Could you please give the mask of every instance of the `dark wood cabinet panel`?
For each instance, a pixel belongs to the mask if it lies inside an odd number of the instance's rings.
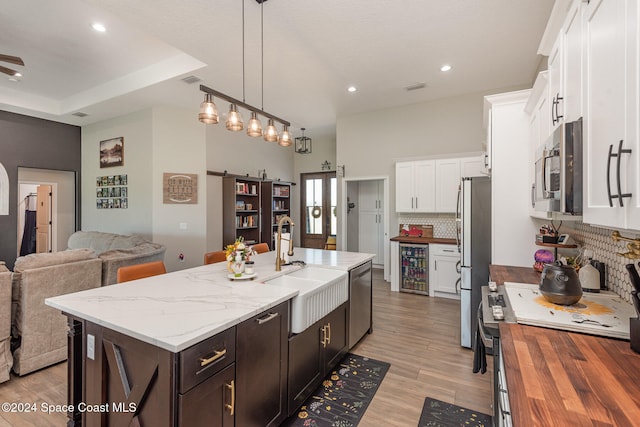
[[[290,415],[299,407],[321,381],[324,371],[324,360],[321,342],[324,336],[322,329],[324,319],[321,320],[297,335],[292,336],[289,340],[289,361],[288,384],[289,407],[288,411]]]
[[[348,303],[344,303],[336,309],[304,331],[289,338],[288,404],[288,414],[292,415],[310,395],[321,382],[325,376],[342,358],[348,350],[347,320],[348,316]]]
[[[287,414],[286,396],[287,384],[287,371],[288,361],[287,344],[289,321],[289,301],[277,306],[241,323],[237,326],[236,343],[236,383],[237,395],[236,406],[237,410],[236,425],[244,427],[253,427],[278,426],[285,418]]]
[[[186,393],[178,395],[178,427],[233,427],[235,422],[235,364],[231,364],[216,375],[212,376]]]
[[[235,326],[231,328],[188,348],[180,353],[179,368],[179,392],[184,393],[211,376],[235,360],[235,343],[236,331]]]
[[[328,373],[342,358],[347,353],[347,305],[343,304],[325,317],[326,329],[328,327],[326,345],[324,348],[324,374]]]
[[[85,411],[84,426],[97,426],[150,425],[161,427],[165,426],[170,427],[174,425],[174,401],[172,397],[175,386],[175,354],[111,330],[87,323],[86,333],[94,344],[88,346],[88,356],[85,360],[86,377],[84,402],[88,408],[98,408],[99,410]]]

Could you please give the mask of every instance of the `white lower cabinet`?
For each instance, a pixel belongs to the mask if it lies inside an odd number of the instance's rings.
[[[460,255],[456,245],[442,244],[429,244],[429,284],[430,296],[436,296],[459,299],[460,277],[459,269]]]

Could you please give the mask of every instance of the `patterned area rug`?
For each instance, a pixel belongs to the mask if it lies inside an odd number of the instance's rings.
[[[440,427],[469,426],[479,426],[488,427],[492,426],[492,420],[491,416],[464,408],[456,405],[451,404],[430,398],[426,398],[423,408],[418,427]]]
[[[325,379],[320,387],[308,398],[297,412],[281,425],[288,427],[348,427],[357,426],[376,392],[390,365],[387,363],[348,353],[343,359]]]

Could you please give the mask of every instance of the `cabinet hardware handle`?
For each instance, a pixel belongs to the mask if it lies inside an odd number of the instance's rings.
[[[321,342],[323,348],[326,348],[327,342],[327,329],[326,325],[321,328],[323,334]]]
[[[412,209],[414,208],[414,199],[415,198],[411,197],[411,201]]]
[[[415,208],[418,209],[418,197],[416,197],[415,200]]]
[[[226,404],[225,407],[229,412],[230,415],[233,416],[235,411],[235,382],[236,381],[232,380],[231,381],[228,385],[227,382],[225,385],[228,390],[230,390],[231,399],[231,403],[230,404]]]
[[[437,270],[437,260],[434,260],[434,270]]]
[[[458,278],[455,285],[456,293],[456,294],[460,294],[460,293],[459,289],[460,291],[461,278]]]
[[[443,249],[443,252],[454,252],[454,250],[452,249]]]
[[[214,350],[214,354],[212,357],[208,358],[200,358],[200,363],[201,367],[203,367],[208,365],[223,357],[226,353],[226,347],[225,349],[218,351],[219,350]]]
[[[623,199],[632,197],[632,193],[622,193],[621,184],[621,160],[622,154],[632,154],[632,149],[622,149],[623,140],[619,140],[618,152],[613,154],[613,144],[610,144],[607,165],[607,191],[610,207],[613,207],[613,199],[618,198],[620,207],[624,207]],[[611,194],[610,173],[612,157],[617,157],[616,166],[616,181],[618,193],[615,195]]]
[[[606,174],[607,184],[607,191],[609,202],[610,207],[613,207],[613,198],[611,193],[610,176],[610,172],[611,160],[614,155],[612,152],[613,148],[613,144],[610,144],[608,155]]]
[[[327,325],[328,334],[327,343],[328,344],[332,343],[331,342],[331,326],[330,321]]]
[[[557,121],[554,114],[554,108],[556,104],[556,97],[553,97],[552,102],[551,111],[552,125],[555,125]]]
[[[532,184],[531,193],[531,207],[534,208],[535,208],[535,184]]]
[[[257,321],[258,324],[261,325],[268,322],[273,319],[277,317],[278,317],[279,314],[277,313],[269,313],[268,315],[262,318],[258,318]]]
[[[560,119],[565,118],[563,114],[562,116],[558,114],[558,106],[560,103],[564,98],[560,96],[560,92],[559,91],[553,99],[553,106],[551,109],[551,120],[553,124],[560,123]],[[554,111],[552,110],[555,110],[555,117],[553,117],[554,115]]]

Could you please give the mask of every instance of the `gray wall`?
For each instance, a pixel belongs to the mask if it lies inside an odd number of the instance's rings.
[[[81,168],[81,145],[80,128],[78,127],[2,111],[0,111],[0,160],[7,172],[9,180],[9,215],[0,215],[0,260],[6,261],[8,267],[12,269],[16,258],[17,248],[16,238],[17,234],[18,196],[18,167],[23,167],[71,171],[75,173],[78,186]],[[76,229],[80,219],[80,203],[76,200]],[[79,187],[76,192],[76,198],[79,199]]]

